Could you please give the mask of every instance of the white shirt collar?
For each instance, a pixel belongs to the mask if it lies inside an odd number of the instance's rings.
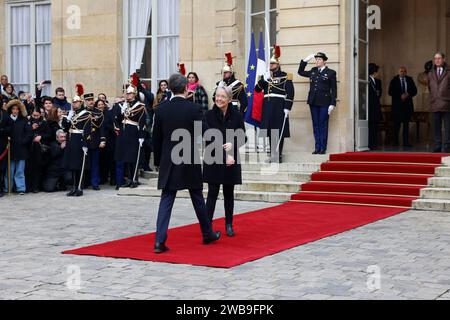
[[[318,69],[320,70],[318,71],[322,72],[326,67],[327,66],[324,66]]]
[[[173,95],[170,99],[170,101],[177,97],[185,99],[187,98],[183,95]]]

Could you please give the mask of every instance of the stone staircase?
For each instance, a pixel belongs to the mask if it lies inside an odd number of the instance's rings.
[[[450,157],[448,157],[443,159],[443,163],[442,167],[437,168],[435,177],[429,179],[429,186],[421,191],[421,198],[413,202],[413,207],[415,210],[432,211],[445,211],[450,212]]]
[[[245,201],[253,201],[275,203],[282,203],[290,200],[291,195],[299,192],[301,184],[310,181],[311,174],[320,170],[320,165],[328,160],[328,156],[324,155],[315,156],[307,154],[292,156],[286,156],[287,163],[277,164],[265,164],[266,155],[262,153],[247,153],[241,155],[243,175],[243,184],[235,187],[235,199]],[[126,196],[160,197],[161,191],[157,189],[157,173],[145,173],[141,174],[142,177],[140,181],[142,185],[135,189],[120,189],[117,195]],[[189,198],[189,191],[180,191],[177,197],[184,198]],[[207,195],[207,183],[204,186],[204,194]],[[219,199],[223,199],[222,191],[219,196]]]

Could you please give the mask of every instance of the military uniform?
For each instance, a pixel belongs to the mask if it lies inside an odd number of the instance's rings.
[[[312,68],[310,71],[305,71],[308,62],[303,60],[302,60],[299,67],[298,74],[304,77],[310,78],[310,89],[308,97],[308,103],[310,106],[312,116],[314,133],[316,143],[315,146],[315,154],[319,153],[326,154],[328,139],[329,113],[330,106],[336,106],[337,94],[337,79],[336,72],[326,66],[321,70],[317,67]],[[314,57],[324,59],[324,62],[328,60],[325,54],[319,53]]]
[[[68,134],[68,137],[63,160],[63,167],[67,170],[71,171],[74,185],[72,190],[68,195],[73,196],[75,192],[81,193],[81,190],[78,190],[78,185],[81,178],[81,172],[83,164],[84,154],[83,148],[87,148],[90,137],[90,132],[91,112],[83,107],[75,111],[72,118],[64,117],[61,125]],[[85,170],[89,170],[90,164],[89,157],[86,155],[85,164]]]
[[[295,91],[292,80],[293,80],[293,75],[282,71],[279,68],[277,71],[273,72],[271,78],[267,81],[262,78],[258,83],[255,89],[258,92],[265,92],[262,114],[261,128],[266,130],[271,141],[271,130],[278,130],[281,141],[280,143],[279,156],[280,160],[281,160],[284,143],[284,139],[290,137],[290,131],[289,118],[286,119],[285,127],[283,133],[282,131],[285,118],[285,110],[292,110],[293,102]],[[278,143],[278,139],[275,143],[270,142],[271,145],[271,154],[273,158],[275,156],[276,150],[272,150]]]
[[[233,74],[229,79],[225,79],[216,83],[216,88],[221,86],[230,88],[232,92],[232,103],[241,114],[245,114],[247,110],[248,104],[248,100],[247,95],[245,91],[245,88],[241,81],[237,80]],[[213,102],[215,102],[215,93],[213,97]]]
[[[117,162],[127,166],[128,172],[128,178],[131,182],[134,177],[134,173],[136,164],[137,159],[140,147],[139,139],[145,139],[146,133],[146,122],[147,118],[145,104],[136,99],[136,100],[130,103],[124,103],[121,109],[115,117],[115,128],[119,130],[119,134],[116,141],[115,160]],[[140,157],[140,158],[144,156],[142,151]]]

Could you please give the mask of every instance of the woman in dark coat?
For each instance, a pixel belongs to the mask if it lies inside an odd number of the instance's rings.
[[[223,189],[225,204],[226,227],[227,235],[231,237],[235,235],[233,228],[234,200],[234,189],[235,185],[242,184],[242,172],[239,155],[239,148],[246,144],[245,127],[242,115],[231,103],[232,93],[230,89],[223,87],[218,87],[215,96],[215,104],[212,110],[208,111],[205,115],[204,120],[204,126],[206,145],[206,149],[204,161],[203,174],[204,182],[208,183],[207,213],[212,222],[221,184]],[[217,149],[221,152],[216,153]]]

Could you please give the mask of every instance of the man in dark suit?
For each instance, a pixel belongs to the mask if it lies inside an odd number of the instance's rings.
[[[301,61],[298,72],[299,75],[305,77],[310,78],[310,89],[308,99],[308,104],[311,110],[315,140],[316,141],[314,154],[326,154],[328,139],[329,118],[336,106],[337,94],[337,76],[336,71],[329,69],[326,65],[328,58],[324,53],[319,52],[319,53],[311,55]],[[307,63],[315,58],[316,60],[316,66],[309,71],[305,71]]]
[[[394,142],[399,146],[399,134],[401,125],[403,124],[403,147],[412,147],[409,142],[409,124],[414,111],[414,106],[413,99],[417,94],[417,88],[412,77],[407,76],[407,71],[405,67],[401,67],[399,70],[399,74],[392,79],[389,88],[389,94],[392,98],[392,115],[394,123],[394,130],[395,138]]]
[[[382,114],[380,100],[382,96],[382,84],[381,80],[377,79],[379,69],[378,65],[371,63],[369,66],[369,130],[369,148],[372,150],[376,150],[378,146],[378,138],[379,124],[382,119]]]
[[[162,253],[167,251],[166,241],[170,218],[177,191],[188,189],[201,229],[204,244],[212,243],[220,238],[220,232],[213,232],[211,222],[208,217],[202,190],[203,185],[200,156],[196,144],[196,133],[194,129],[196,123],[200,125],[199,135],[201,135],[202,107],[186,100],[188,83],[186,77],[180,74],[173,74],[169,80],[169,87],[173,94],[170,101],[159,106],[155,113],[155,119],[153,131],[154,163],[159,168],[158,189],[162,190],[161,198],[157,221],[157,230],[154,251],[156,253]]]

